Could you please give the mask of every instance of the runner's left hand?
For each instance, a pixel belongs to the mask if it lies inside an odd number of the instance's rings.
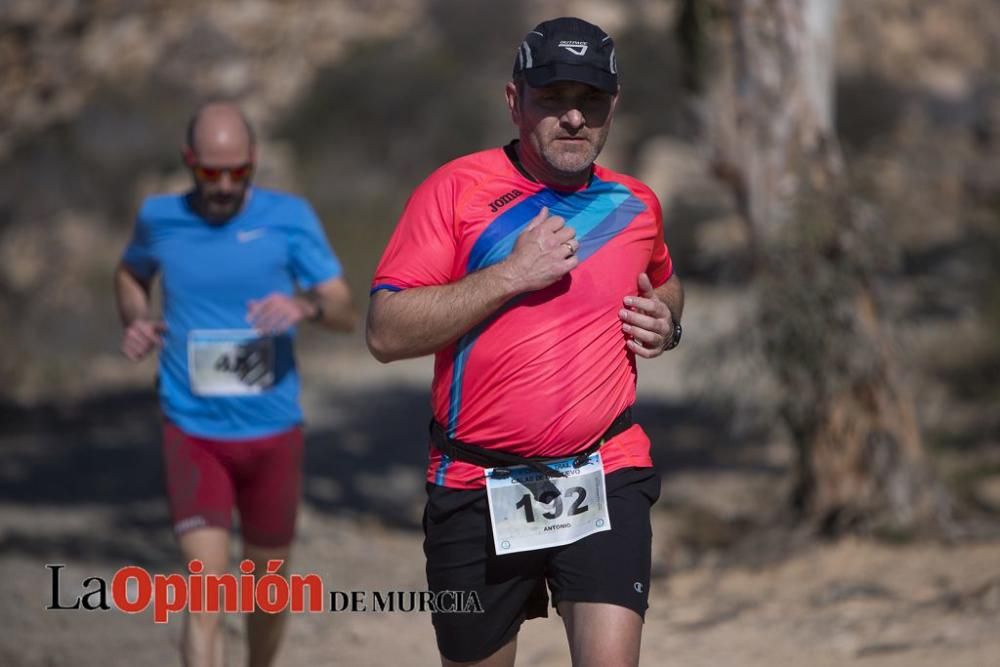
[[[276,335],[286,331],[308,317],[311,313],[309,306],[300,299],[284,294],[275,292],[259,300],[253,300],[249,302],[248,311],[246,319],[256,330],[262,334]]]
[[[638,277],[638,286],[639,296],[624,296],[624,308],[619,311],[619,316],[622,322],[622,330],[627,336],[627,348],[637,355],[647,359],[654,358],[663,353],[673,334],[673,321],[671,312],[666,303],[657,296],[646,273],[640,273]]]

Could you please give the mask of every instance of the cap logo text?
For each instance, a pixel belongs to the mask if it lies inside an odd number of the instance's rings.
[[[564,40],[559,42],[557,46],[564,49],[577,56],[582,56],[586,54],[589,46],[586,42]]]

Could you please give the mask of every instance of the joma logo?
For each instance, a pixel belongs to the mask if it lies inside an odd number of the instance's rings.
[[[491,212],[495,213],[505,206],[519,197],[523,194],[520,190],[515,189],[499,197],[489,204]]]

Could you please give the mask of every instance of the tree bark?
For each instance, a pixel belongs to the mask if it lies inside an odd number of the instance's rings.
[[[795,506],[827,533],[872,529],[899,532],[937,523],[946,504],[928,471],[912,401],[897,377],[892,349],[881,325],[872,282],[879,260],[879,220],[852,197],[834,127],[834,50],[839,0],[729,0],[720,75],[709,93],[708,137],[714,152],[713,169],[732,188],[741,214],[751,230],[759,311],[758,332],[768,360],[783,390],[781,412],[799,448],[799,478],[795,495]]]

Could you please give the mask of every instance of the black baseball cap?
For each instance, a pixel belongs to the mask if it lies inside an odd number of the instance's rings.
[[[618,90],[618,73],[613,40],[599,27],[578,18],[562,17],[541,23],[528,33],[518,50],[513,69],[514,78],[522,74],[528,84],[534,87],[541,87],[562,81],[574,81],[590,85],[609,93],[616,94]]]

